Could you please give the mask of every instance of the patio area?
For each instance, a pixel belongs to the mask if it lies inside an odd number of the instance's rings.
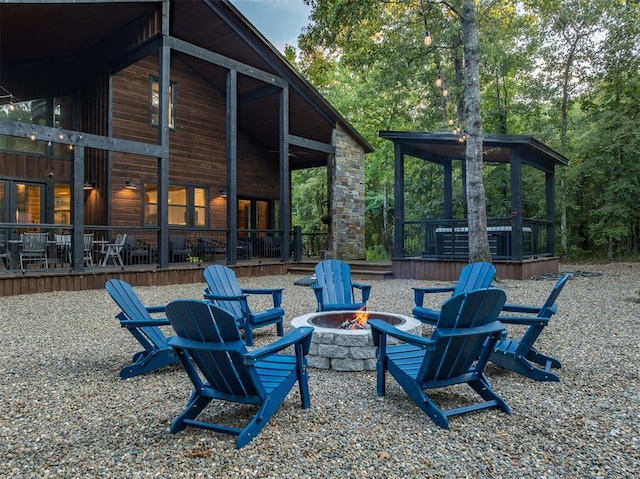
[[[536,344],[562,361],[559,383],[538,383],[491,365],[485,370],[494,387],[512,409],[511,416],[492,409],[451,419],[451,430],[441,430],[421,412],[394,381],[390,378],[384,400],[377,399],[375,371],[347,372],[309,368],[312,409],[301,410],[296,387],[258,437],[239,451],[232,437],[190,428],[175,435],[169,432],[170,423],[183,408],[192,387],[179,365],[127,380],[119,379],[119,370],[140,347],[114,317],[119,310],[105,290],[65,291],[0,297],[0,471],[4,477],[186,477],[265,478],[546,477],[632,477],[640,467],[640,383],[637,370],[640,353],[640,263],[611,264],[560,264],[560,271],[582,272],[569,281],[558,302],[559,310]],[[238,277],[243,288],[284,287],[285,332],[291,328],[290,319],[316,310],[312,289],[292,284],[303,275],[284,274],[258,277]],[[442,282],[396,279],[366,281],[373,285],[369,310],[409,315],[413,306],[413,286],[437,286]],[[184,284],[134,287],[145,304],[164,304],[176,298],[202,298],[204,281]],[[510,303],[541,304],[556,281],[532,280],[500,280]],[[446,404],[464,400],[465,389],[448,388],[436,397]],[[245,411],[244,406],[224,405],[202,414],[223,414],[232,419]],[[275,341],[274,327],[255,330],[256,347]],[[255,308],[261,307],[269,298],[255,298]],[[432,333],[425,325],[423,335]]]

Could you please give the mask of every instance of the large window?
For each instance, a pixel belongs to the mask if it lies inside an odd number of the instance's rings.
[[[62,225],[70,225],[72,221],[71,214],[71,185],[62,183],[54,183],[52,190],[47,190],[45,183],[16,181],[0,181],[0,223],[19,223],[33,225],[44,223],[52,223]],[[38,228],[34,226],[28,229]]]
[[[159,117],[159,105],[160,101],[159,88],[159,78],[151,76],[150,79],[150,121],[152,126],[157,126]],[[169,128],[174,129],[175,127],[175,111],[176,89],[176,83],[172,81],[169,87],[169,105],[168,112]]]
[[[44,194],[44,186],[40,184],[18,183],[16,186],[16,222],[21,223],[34,223],[32,224],[42,223],[44,204],[43,200]]]
[[[169,225],[178,226],[203,227],[207,226],[208,209],[207,192],[205,188],[188,186],[169,186],[168,199],[168,221]],[[146,182],[145,186],[144,223],[148,225],[157,225],[158,217],[158,189],[156,184]]]
[[[37,125],[69,129],[73,129],[72,119],[73,105],[73,96],[37,99],[4,105],[0,105],[0,119],[29,123]],[[46,141],[32,140],[27,137],[8,136],[0,135],[0,150],[20,152],[59,157],[72,157],[72,152],[68,146],[56,142],[55,136]]]

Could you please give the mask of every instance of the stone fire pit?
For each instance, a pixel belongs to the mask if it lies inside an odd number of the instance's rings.
[[[292,327],[312,326],[314,329],[310,351],[307,357],[309,366],[322,369],[332,369],[338,371],[353,371],[376,370],[376,356],[370,329],[340,329],[340,325],[354,317],[355,311],[336,311],[334,312],[315,312],[294,318],[291,322]],[[422,322],[407,316],[389,313],[375,312],[368,312],[368,319],[380,319],[408,333],[420,335],[422,331]]]

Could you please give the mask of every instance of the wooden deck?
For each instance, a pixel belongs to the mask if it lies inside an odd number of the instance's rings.
[[[108,268],[98,267],[86,270],[82,273],[74,273],[67,270],[53,268],[47,271],[22,273],[21,271],[14,272],[0,271],[0,296],[6,296],[57,291],[74,291],[104,288],[106,281],[113,278],[125,280],[133,286],[157,286],[174,284],[203,283],[203,270],[208,264],[186,264],[174,265],[167,269],[158,269],[153,265],[142,265]],[[279,262],[267,263],[248,262],[232,266],[238,277],[248,277],[287,274],[287,264]]]
[[[0,270],[0,296],[4,296],[57,291],[63,290],[67,291],[97,289],[103,288],[107,280],[114,278],[124,280],[135,286],[155,286],[190,283],[203,283],[202,271],[208,264],[188,264],[171,265],[169,269],[158,269],[153,265],[142,265],[107,268],[97,267],[81,273],[74,273],[61,268],[53,268],[48,271],[23,273],[19,271]],[[461,270],[467,263],[463,261],[450,261],[416,258],[406,258],[389,261],[349,261],[353,276],[359,279],[415,279],[439,281],[456,281]],[[265,262],[241,262],[231,267],[238,277],[249,277],[288,274],[301,278],[313,274],[313,267],[319,259],[308,259],[299,263]],[[558,272],[560,260],[556,257],[526,260],[521,263],[494,261],[499,278],[520,280],[539,275]]]
[[[411,258],[392,259],[392,265],[395,279],[416,279],[442,281],[456,281],[463,267],[468,263],[467,261],[432,259],[415,257]],[[559,257],[544,257],[516,262],[496,260],[492,262],[497,269],[497,278],[523,280],[535,276],[559,272]]]

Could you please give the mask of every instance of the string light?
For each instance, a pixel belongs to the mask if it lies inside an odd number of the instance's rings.
[[[1,95],[0,96],[0,100],[3,100],[8,99],[8,107],[10,111],[14,111],[16,108],[16,104],[20,102],[20,100],[4,87],[0,84],[0,89],[7,94]]]
[[[432,38],[429,31],[427,30],[425,30],[425,34],[424,41],[425,46],[431,46],[432,44]]]

